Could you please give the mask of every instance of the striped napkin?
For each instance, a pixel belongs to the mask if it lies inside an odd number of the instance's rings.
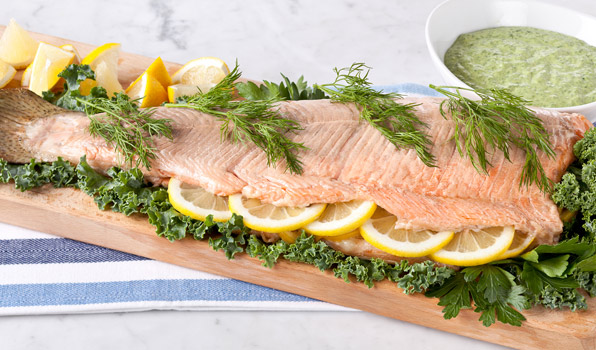
[[[342,307],[297,295],[152,260],[134,255],[0,223],[0,315],[109,312],[118,311],[139,311],[157,309],[198,310],[349,310]]]
[[[117,251],[0,223],[0,315],[10,315],[139,311],[159,309],[194,310],[305,310],[326,311],[353,310],[347,308],[268,288],[156,261]],[[414,95],[438,95],[432,90],[416,83],[377,87],[387,92],[397,92]]]

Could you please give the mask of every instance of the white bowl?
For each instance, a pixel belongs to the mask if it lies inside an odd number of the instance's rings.
[[[525,26],[554,31],[578,38],[593,46],[596,46],[596,18],[558,6],[533,1],[515,0],[447,0],[435,8],[428,17],[426,24],[426,42],[433,62],[448,85],[469,87],[454,75],[445,65],[443,61],[445,53],[460,34],[466,33],[482,29],[503,26]],[[584,115],[592,122],[596,122],[596,102],[576,106],[548,109],[567,112],[576,112]]]

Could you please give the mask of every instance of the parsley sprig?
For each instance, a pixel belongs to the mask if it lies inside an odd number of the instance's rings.
[[[447,97],[441,104],[440,111],[443,117],[452,119],[455,123],[455,132],[454,137],[460,156],[466,155],[478,172],[488,174],[488,167],[492,166],[489,160],[490,155],[497,150],[502,151],[505,158],[510,161],[510,147],[514,146],[525,151],[526,157],[519,186],[528,186],[534,183],[544,192],[552,192],[552,182],[547,177],[538,157],[538,150],[544,153],[549,157],[554,158],[555,154],[547,132],[544,127],[541,120],[532,113],[526,106],[529,102],[504,90],[498,89],[478,89],[474,90],[465,88],[448,86],[436,86],[431,84],[430,87]],[[477,101],[463,96],[460,91],[468,91],[476,93],[481,99]]]
[[[344,103],[354,103],[360,110],[360,118],[368,122],[393,144],[398,148],[414,148],[421,161],[428,166],[434,166],[434,157],[428,149],[431,143],[428,137],[421,129],[427,126],[414,113],[415,104],[402,104],[395,101],[403,96],[396,93],[384,93],[372,88],[368,76],[371,68],[362,63],[355,63],[348,67],[339,69],[335,67],[336,78],[334,82],[328,84],[314,85],[314,88],[322,90],[334,101]]]
[[[212,115],[222,121],[221,132],[222,139],[228,137],[234,142],[251,142],[264,151],[267,157],[268,165],[275,166],[279,160],[284,159],[286,163],[286,168],[291,173],[302,174],[302,163],[295,152],[307,148],[301,143],[294,142],[285,135],[302,129],[298,122],[283,117],[275,104],[280,100],[274,97],[264,100],[235,100],[236,80],[241,77],[237,64],[234,69],[220,82],[214,87],[204,93],[200,91],[196,95],[180,97],[175,103],[164,104],[168,108],[191,108]]]
[[[264,80],[263,83],[258,85],[250,81],[243,83],[237,83],[236,85],[239,95],[248,100],[265,100],[273,98],[284,100],[312,100],[328,98],[323,91],[315,87],[310,87],[302,75],[298,80],[294,82],[284,75],[280,73],[283,79],[283,81],[278,84]]]

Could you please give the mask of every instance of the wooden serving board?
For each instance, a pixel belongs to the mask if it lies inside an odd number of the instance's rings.
[[[376,284],[372,290],[360,283],[346,283],[328,271],[323,273],[313,266],[281,260],[272,270],[261,266],[261,262],[242,254],[229,262],[221,252],[214,252],[205,241],[196,241],[190,238],[172,243],[156,235],[154,229],[143,215],[125,216],[115,212],[98,210],[92,199],[81,191],[70,189],[57,189],[47,186],[24,192],[17,191],[12,184],[0,184],[0,221],[7,223],[170,263],[220,275],[301,295],[469,337],[516,348],[531,349],[596,349],[596,299],[588,300],[589,310],[580,312],[558,311],[536,308],[523,312],[527,320],[521,328],[498,323],[486,329],[478,320],[479,314],[465,309],[456,319],[444,320],[436,299],[430,299],[420,295],[406,295],[392,283],[386,280]],[[127,86],[155,59],[122,52],[119,69],[122,85]],[[56,45],[73,44],[84,57],[94,46],[40,34],[33,34],[36,39]],[[172,74],[180,65],[166,62]]]

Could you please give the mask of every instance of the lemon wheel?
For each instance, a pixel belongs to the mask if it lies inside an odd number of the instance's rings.
[[[325,209],[326,204],[315,204],[305,207],[279,207],[271,204],[263,203],[257,199],[248,199],[239,194],[229,196],[229,207],[230,211],[243,217],[245,225],[252,229],[272,233],[279,233],[285,231],[290,231],[299,229],[307,225],[318,218]]]
[[[335,236],[322,236],[323,239],[331,241],[337,241],[335,242],[342,241],[348,239],[359,237],[361,236],[359,228],[354,230],[347,233]]]
[[[204,221],[208,215],[213,215],[213,221],[225,222],[230,219],[232,215],[228,208],[227,198],[215,195],[207,191],[200,187],[187,184],[175,178],[171,178],[168,185],[168,194],[170,202],[174,208],[183,214],[191,217],[195,219]]]
[[[527,232],[516,231],[512,242],[510,246],[498,259],[498,260],[510,258],[517,256],[523,253],[530,245],[534,240],[535,237]]]
[[[441,263],[460,266],[472,266],[484,264],[499,259],[507,250],[511,245],[515,234],[515,230],[513,226],[506,226],[504,227],[492,227],[474,230],[470,229],[456,233],[453,239],[445,246],[431,255],[431,259]]]
[[[305,230],[309,233],[319,236],[335,236],[344,234],[352,231],[358,228],[374,214],[377,205],[371,201],[353,200],[352,201],[329,204],[319,218],[306,226]]]
[[[394,228],[398,218],[381,208],[377,208],[373,216],[360,227],[360,232],[363,238],[372,245],[390,254],[405,257],[420,257],[428,255],[440,249],[451,241],[454,235],[453,231],[445,231],[437,232],[426,230],[414,230]]]

